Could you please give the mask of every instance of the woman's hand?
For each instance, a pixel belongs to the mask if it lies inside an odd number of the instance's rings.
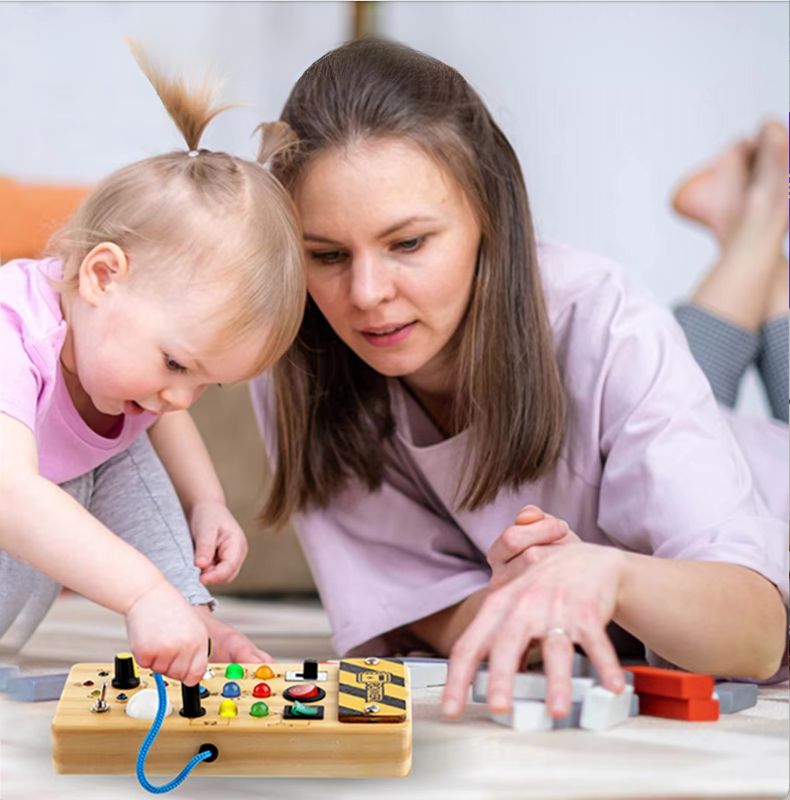
[[[475,618],[455,643],[450,654],[450,670],[443,697],[443,712],[450,717],[461,714],[469,686],[481,660],[488,656],[488,705],[494,713],[511,709],[514,676],[530,643],[541,639],[544,667],[547,678],[546,704],[553,717],[566,716],[570,709],[573,644],[580,644],[595,666],[605,687],[618,693],[625,685],[623,673],[605,629],[614,614],[624,571],[622,553],[615,548],[585,543],[571,543],[560,545],[542,545],[541,557],[511,580],[490,588],[488,594]]]
[[[222,502],[199,502],[193,508],[190,515],[190,528],[195,546],[195,564],[201,571],[200,581],[205,585],[229,583],[236,577],[248,552],[248,546],[245,534],[229,510]]]
[[[525,567],[535,563],[547,553],[546,545],[568,544],[581,541],[579,537],[572,531],[566,522],[543,512],[539,507],[527,504],[519,513],[514,524],[505,530],[493,543],[487,554],[487,559],[492,571],[491,586],[496,587],[508,582],[524,571]]]

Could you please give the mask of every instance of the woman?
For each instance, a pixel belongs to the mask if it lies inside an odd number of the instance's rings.
[[[274,373],[253,386],[253,401],[276,472],[263,517],[268,523],[281,524],[291,515],[333,625],[339,652],[389,653],[421,645],[452,657],[443,710],[457,716],[479,660],[489,657],[489,707],[500,712],[511,706],[513,677],[531,644],[540,644],[548,681],[547,704],[557,717],[569,712],[572,646],[581,644],[611,691],[625,685],[614,646],[632,634],[653,654],[687,669],[758,679],[775,674],[783,652],[787,569],[780,475],[761,494],[709,387],[670,315],[627,286],[620,271],[605,260],[556,245],[536,244],[523,179],[514,152],[479,98],[457,72],[432,58],[392,43],[366,39],[332,51],[310,67],[295,85],[282,114],[299,144],[273,157],[273,168],[294,196],[303,223],[310,299],[298,339]],[[776,429],[762,436],[776,448]]]

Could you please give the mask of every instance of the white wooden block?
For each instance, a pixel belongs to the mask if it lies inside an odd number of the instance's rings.
[[[433,686],[442,686],[446,685],[448,670],[448,664],[446,659],[433,659],[421,658],[417,659],[403,658],[402,660],[408,667],[410,675],[410,684],[412,689],[432,687]]]
[[[545,674],[535,672],[515,674],[513,700],[545,700],[547,681]],[[594,685],[593,678],[571,678],[571,702],[582,702],[587,691]],[[488,672],[482,670],[477,673],[473,686],[473,698],[475,702],[487,702]]]
[[[587,730],[606,730],[622,722],[628,718],[633,694],[633,687],[627,684],[624,690],[618,694],[610,691],[601,686],[594,686],[588,690],[583,700],[580,721],[580,727]]]
[[[510,727],[519,731],[539,731],[548,730],[553,727],[553,720],[549,713],[545,703],[537,701],[518,701],[514,703],[512,712],[500,714],[489,714],[490,719],[499,724]]]

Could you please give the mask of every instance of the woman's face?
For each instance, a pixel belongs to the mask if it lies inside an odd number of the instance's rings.
[[[304,228],[309,293],[338,336],[364,361],[383,375],[408,377],[413,387],[438,392],[450,390],[446,348],[467,309],[481,235],[480,227],[459,184],[419,148],[400,139],[362,140],[346,149],[328,151],[315,158],[299,183],[294,195]]]

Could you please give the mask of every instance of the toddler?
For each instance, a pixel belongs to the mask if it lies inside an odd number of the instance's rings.
[[[38,626],[63,585],[125,616],[131,649],[139,664],[190,684],[197,683],[206,669],[208,636],[219,661],[267,661],[270,657],[239,633],[211,617],[213,602],[206,586],[233,579],[247,550],[244,534],[228,510],[215,471],[187,409],[209,384],[233,384],[263,372],[289,347],[302,318],[305,294],[300,233],[289,197],[264,166],[277,144],[262,143],[258,163],[199,148],[205,126],[225,108],[214,106],[215,89],[208,83],[189,91],[181,80],[163,78],[138,50],[137,59],[186,141],[187,149],[150,158],[122,168],[101,182],[51,243],[51,258],[11,261],[0,269],[0,631],[4,648],[19,649]]]

